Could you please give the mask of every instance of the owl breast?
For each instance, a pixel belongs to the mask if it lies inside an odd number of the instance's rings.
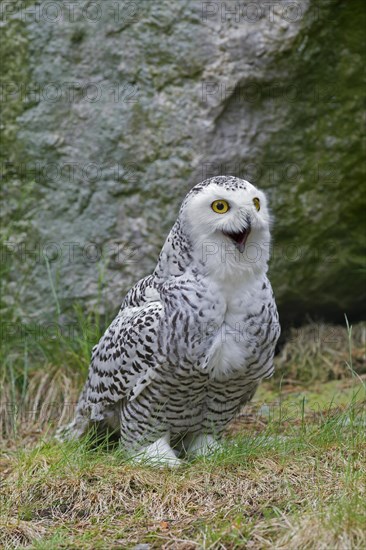
[[[247,284],[245,289],[241,286],[231,288],[229,292],[220,293],[217,310],[221,311],[221,316],[216,316],[217,329],[211,345],[207,352],[208,359],[207,366],[211,378],[218,380],[227,380],[240,374],[249,380],[256,379],[264,374],[267,378],[273,373],[272,362],[275,343],[277,339],[279,329],[276,325],[277,313],[271,295],[271,290],[266,284],[255,282],[249,292]],[[270,362],[270,367],[265,373],[263,367]]]
[[[190,281],[189,293],[185,289],[185,283],[177,283],[170,289],[165,303],[166,323],[162,332],[165,336],[164,342],[161,340],[165,353],[170,356],[174,365],[180,364],[182,357],[192,365],[197,365],[198,369],[210,374],[210,379],[225,380],[239,374],[250,379],[256,379],[260,375],[270,376],[272,372],[263,370],[267,363],[271,363],[279,329],[277,312],[268,280],[263,278],[229,284],[218,282],[213,279],[208,280]]]

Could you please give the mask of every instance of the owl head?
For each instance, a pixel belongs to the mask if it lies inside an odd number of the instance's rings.
[[[209,272],[214,272],[219,277],[238,276],[238,271],[255,272],[266,271],[269,257],[270,243],[270,218],[265,194],[247,181],[231,176],[219,176],[207,180],[195,186],[188,194],[183,202],[180,213],[181,226],[189,240],[195,261]]]

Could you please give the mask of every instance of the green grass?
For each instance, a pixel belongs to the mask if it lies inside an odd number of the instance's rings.
[[[157,549],[165,544],[173,548],[183,540],[193,548],[282,548],[317,548],[320,541],[324,548],[363,548],[365,541],[364,531],[365,511],[365,447],[364,434],[366,419],[358,395],[353,404],[325,420],[306,424],[269,422],[261,432],[247,430],[244,421],[241,433],[229,438],[223,450],[208,458],[200,458],[175,471],[164,469],[157,472],[152,467],[132,465],[119,449],[91,448],[88,442],[60,445],[52,441],[40,441],[35,447],[5,452],[2,459],[3,483],[3,543],[5,548],[22,542],[32,548],[82,548],[131,547],[138,542],[145,542]]]
[[[31,342],[9,342],[4,352],[6,368],[2,372],[2,412],[13,399],[23,405],[16,411],[10,410],[2,423],[3,443],[0,458],[1,491],[0,548],[79,549],[132,548],[138,543],[154,548],[185,550],[200,548],[211,549],[362,549],[366,546],[365,524],[366,478],[364,340],[365,329],[362,324],[351,330],[339,329],[339,337],[333,346],[320,341],[291,338],[276,360],[277,375],[262,385],[253,402],[232,424],[228,431],[223,449],[209,457],[196,459],[175,470],[165,468],[157,470],[145,465],[134,465],[117,446],[103,442],[97,446],[86,440],[76,443],[59,444],[52,437],[56,425],[64,423],[72,414],[72,406],[67,407],[64,402],[75,401],[86,372],[93,338],[97,339],[96,322],[90,323],[80,313],[81,333],[70,341],[64,338],[33,346]],[[49,403],[61,404],[56,411]],[[309,327],[302,334],[309,334],[314,329]]]

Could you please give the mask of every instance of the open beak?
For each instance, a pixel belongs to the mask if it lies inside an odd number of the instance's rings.
[[[224,235],[230,238],[234,243],[234,244],[238,250],[242,253],[244,251],[246,242],[249,236],[251,228],[249,223],[248,228],[243,228],[241,231],[237,232],[231,232],[223,231]]]

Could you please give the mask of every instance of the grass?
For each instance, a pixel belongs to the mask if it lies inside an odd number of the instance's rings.
[[[362,549],[366,547],[366,512],[365,375],[364,324],[349,329],[312,325],[292,334],[277,359],[277,373],[273,379],[262,385],[253,402],[232,424],[227,434],[224,448],[210,457],[197,459],[176,470],[162,469],[157,471],[146,465],[133,465],[118,447],[105,443],[95,446],[89,440],[61,445],[52,439],[54,428],[69,418],[86,370],[93,340],[85,327],[71,340],[58,338],[35,345],[23,338],[19,347],[9,340],[4,353],[6,367],[2,370],[2,423],[3,441],[0,462],[1,489],[0,548],[77,549],[133,548],[139,543],[141,550],[159,548],[179,550],[208,549]],[[21,407],[13,408],[14,400]]]

